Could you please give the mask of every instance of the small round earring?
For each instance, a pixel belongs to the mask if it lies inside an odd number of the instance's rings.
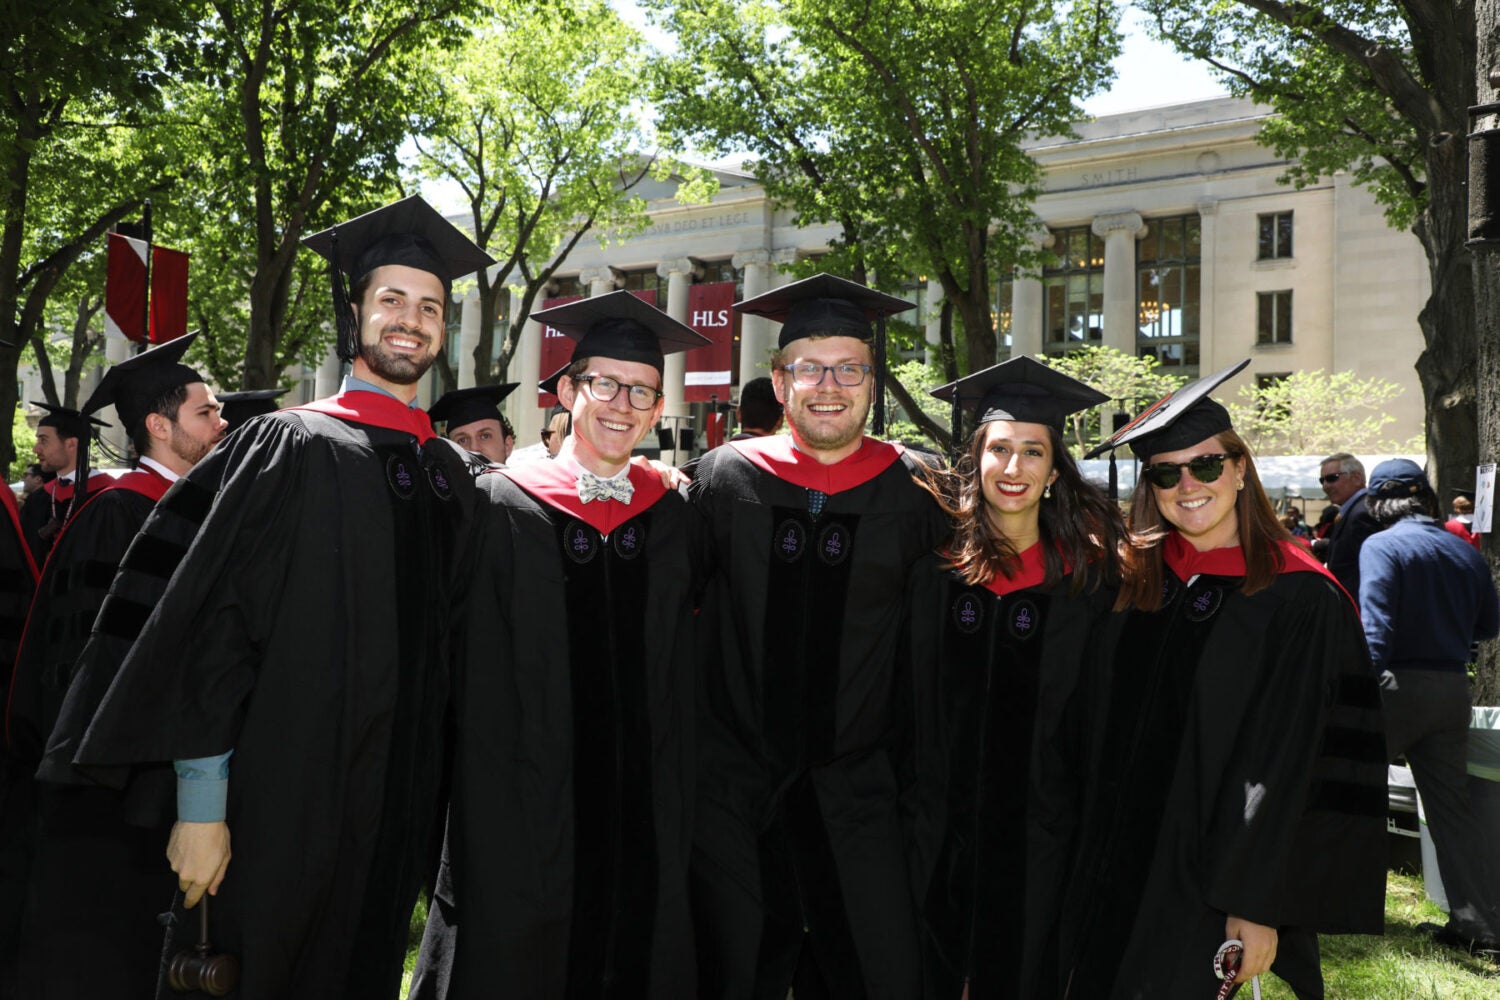
[[[1238,480],[1236,485],[1237,490],[1243,490],[1244,486],[1244,480]]]
[[[1049,483],[1044,489],[1044,498],[1051,498],[1051,486]]]

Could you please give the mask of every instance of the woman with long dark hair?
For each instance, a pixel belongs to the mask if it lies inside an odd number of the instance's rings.
[[[1304,999],[1323,996],[1315,933],[1380,933],[1383,926],[1385,778],[1380,702],[1353,603],[1322,566],[1289,539],[1262,488],[1249,450],[1209,391],[1244,367],[1243,363],[1185,387],[1152,408],[1103,447],[1128,444],[1143,464],[1128,516],[1135,541],[1123,597],[1130,610],[1116,617],[1079,687],[1080,699],[1094,699],[1080,732],[1091,733],[1084,772],[1058,778],[1063,790],[1087,789],[1076,844],[1080,861],[1063,911],[1058,989],[1075,998],[1211,998],[1224,988],[1215,973],[1215,957],[1227,939],[1241,942],[1240,983],[1272,968]]]
[[[913,853],[916,900],[922,916],[927,995],[945,1000],[1031,997],[1025,981],[1035,970],[1025,929],[1048,926],[1068,860],[1065,849],[1040,857],[1027,837],[1030,763],[1036,741],[1051,738],[1063,693],[1070,689],[1094,624],[1114,602],[1124,531],[1119,511],[1098,488],[1084,481],[1061,433],[1066,414],[1106,401],[1107,396],[1023,356],[934,391],[976,417],[977,425],[964,455],[933,491],[955,524],[951,542],[913,574],[910,631],[916,699],[918,799]]]

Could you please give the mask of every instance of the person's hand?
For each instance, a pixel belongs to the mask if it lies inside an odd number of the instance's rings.
[[[650,466],[660,475],[663,486],[669,490],[675,490],[691,482],[691,478],[683,473],[680,469],[666,464],[654,459],[646,459]]]
[[[179,876],[179,888],[184,894],[184,907],[191,909],[196,905],[206,891],[211,895],[216,895],[224,878],[231,855],[229,829],[226,822],[199,823],[178,821],[172,828],[166,853],[172,869]]]
[[[1278,934],[1275,928],[1255,923],[1236,916],[1230,915],[1226,921],[1225,930],[1226,939],[1237,939],[1243,942],[1243,950],[1239,972],[1236,977],[1236,983],[1243,983],[1268,971],[1276,956],[1278,941]]]

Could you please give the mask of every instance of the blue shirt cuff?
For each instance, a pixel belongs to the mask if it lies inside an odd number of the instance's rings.
[[[226,819],[229,765],[232,750],[216,756],[173,761],[177,779],[177,811],[179,822],[222,822]]]

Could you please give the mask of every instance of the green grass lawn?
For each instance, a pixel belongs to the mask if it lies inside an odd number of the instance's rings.
[[[1391,872],[1388,877],[1385,936],[1328,936],[1320,939],[1328,1000],[1494,1000],[1500,996],[1500,964],[1432,944],[1426,935],[1414,929],[1420,922],[1444,923],[1444,913],[1425,899],[1420,878]],[[404,998],[427,910],[422,904],[413,918],[412,945],[407,957],[408,975],[401,994]],[[1263,980],[1263,1000],[1295,1000],[1290,989],[1270,975]],[[1237,1000],[1248,1000],[1250,992],[1242,989]]]

